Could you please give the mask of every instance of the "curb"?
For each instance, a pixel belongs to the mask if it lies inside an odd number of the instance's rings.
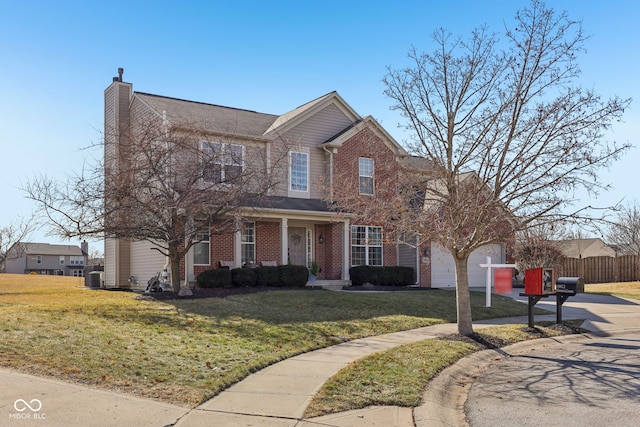
[[[429,383],[423,394],[423,403],[414,409],[414,423],[416,427],[470,427],[466,417],[465,406],[469,392],[474,381],[485,371],[496,363],[509,357],[520,356],[539,349],[571,342],[590,340],[604,335],[590,332],[586,333],[524,341],[501,348],[484,350],[463,358],[445,369],[434,379]],[[640,328],[632,328],[619,333],[610,334],[606,336],[620,336],[640,332]]]

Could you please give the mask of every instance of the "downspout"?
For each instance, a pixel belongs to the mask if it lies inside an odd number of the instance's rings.
[[[328,149],[323,144],[322,149],[329,154],[329,181],[330,199],[333,200],[333,151]]]

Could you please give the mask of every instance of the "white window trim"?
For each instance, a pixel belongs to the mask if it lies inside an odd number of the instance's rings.
[[[241,147],[242,152],[240,166],[243,172],[245,169],[246,149],[245,145],[241,144],[231,143],[216,141],[201,141],[200,146],[201,151],[203,156],[206,153],[205,145],[210,147],[214,144],[220,144],[221,148],[221,152],[224,153],[225,147],[230,146],[234,146]],[[214,161],[213,164],[219,164],[221,167],[221,182],[210,181],[203,178],[202,176],[201,182],[207,185],[231,185],[233,184],[225,181],[225,171],[224,166],[233,165],[232,163],[227,163],[223,153],[222,157],[224,161]],[[201,167],[204,167],[201,157]]]
[[[289,153],[289,180],[288,187],[289,191],[295,194],[309,194],[310,190],[310,154],[308,150],[300,149],[298,150],[291,150]],[[292,188],[293,181],[292,168],[293,164],[292,157],[294,153],[297,154],[303,154],[306,158],[306,178],[305,176],[306,184],[306,189],[304,190],[296,189]]]
[[[193,256],[193,260],[194,266],[207,266],[211,265],[211,244],[210,231],[208,230],[205,232],[200,232],[196,234],[196,236],[200,236],[201,235],[206,234],[207,238],[207,240],[199,240],[194,246],[198,244],[202,244],[206,243],[208,245],[207,258],[207,263],[196,263],[196,259],[195,248],[194,249]]]
[[[241,263],[245,264],[253,262],[255,265],[256,261],[256,242],[257,238],[256,233],[256,223],[251,221],[246,221],[242,223],[241,238]],[[251,227],[253,231],[252,235],[254,240],[250,242],[244,240],[244,232],[247,227]],[[242,259],[244,255],[245,251],[245,247],[249,247],[247,246],[252,246],[252,259],[248,259],[246,263],[244,259]]]
[[[375,160],[371,158],[365,157],[359,157],[358,162],[358,167],[359,171],[358,176],[358,186],[359,194],[364,195],[375,195]],[[372,182],[372,189],[371,193],[362,192],[362,188],[360,184],[360,180],[362,177],[371,178]],[[371,175],[363,175],[360,164],[361,160],[370,160],[372,163],[372,168]]]
[[[369,257],[369,248],[373,247],[377,247],[381,248],[380,257],[381,262],[378,266],[384,266],[384,234],[383,227],[379,226],[361,225],[355,224],[351,226],[350,250],[352,255],[351,258],[351,266],[357,266],[363,264],[354,264],[353,259],[353,247],[360,247],[365,248],[364,256],[365,256],[365,265],[371,265]],[[369,243],[369,234],[370,228],[379,228],[382,237],[380,245],[373,245]],[[353,235],[354,229],[359,227],[363,227],[365,230],[365,244],[354,244],[353,239]]]

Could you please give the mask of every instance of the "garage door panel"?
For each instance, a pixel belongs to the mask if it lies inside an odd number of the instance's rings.
[[[431,283],[433,288],[455,288],[455,265],[452,255],[443,246],[434,243],[431,247],[431,273],[432,279]],[[504,256],[501,244],[493,244],[483,246],[474,251],[470,256],[468,262],[468,267],[469,283],[470,287],[482,287],[486,285],[486,269],[478,265],[486,263],[487,256],[491,257],[492,263],[504,263]]]

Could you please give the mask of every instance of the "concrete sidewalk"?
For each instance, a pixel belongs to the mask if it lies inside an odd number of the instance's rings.
[[[305,420],[301,419],[305,408],[325,381],[346,365],[370,354],[404,344],[443,336],[457,332],[456,324],[444,324],[348,342],[296,356],[266,368],[248,377],[197,408],[191,409],[31,376],[0,369],[0,425],[81,426],[121,426],[125,425],[193,427],[206,426],[262,426],[285,427],[332,426],[337,427],[396,426],[400,427],[450,425],[465,425],[464,404],[469,386],[473,381],[471,368],[486,367],[504,355],[496,351],[481,352],[464,359],[440,375],[428,388],[422,406],[418,408],[375,407]],[[563,319],[586,318],[585,326],[598,334],[616,334],[638,330],[640,326],[640,305],[619,299],[594,295],[577,295],[564,304]],[[526,323],[526,317],[522,317],[474,323],[474,327],[479,328],[495,324]],[[542,344],[534,342],[521,343],[525,351]],[[536,322],[545,319],[555,320],[555,314],[536,317]],[[555,308],[555,300],[538,304]],[[543,345],[558,344],[557,339]],[[522,299],[514,292],[513,298]]]

